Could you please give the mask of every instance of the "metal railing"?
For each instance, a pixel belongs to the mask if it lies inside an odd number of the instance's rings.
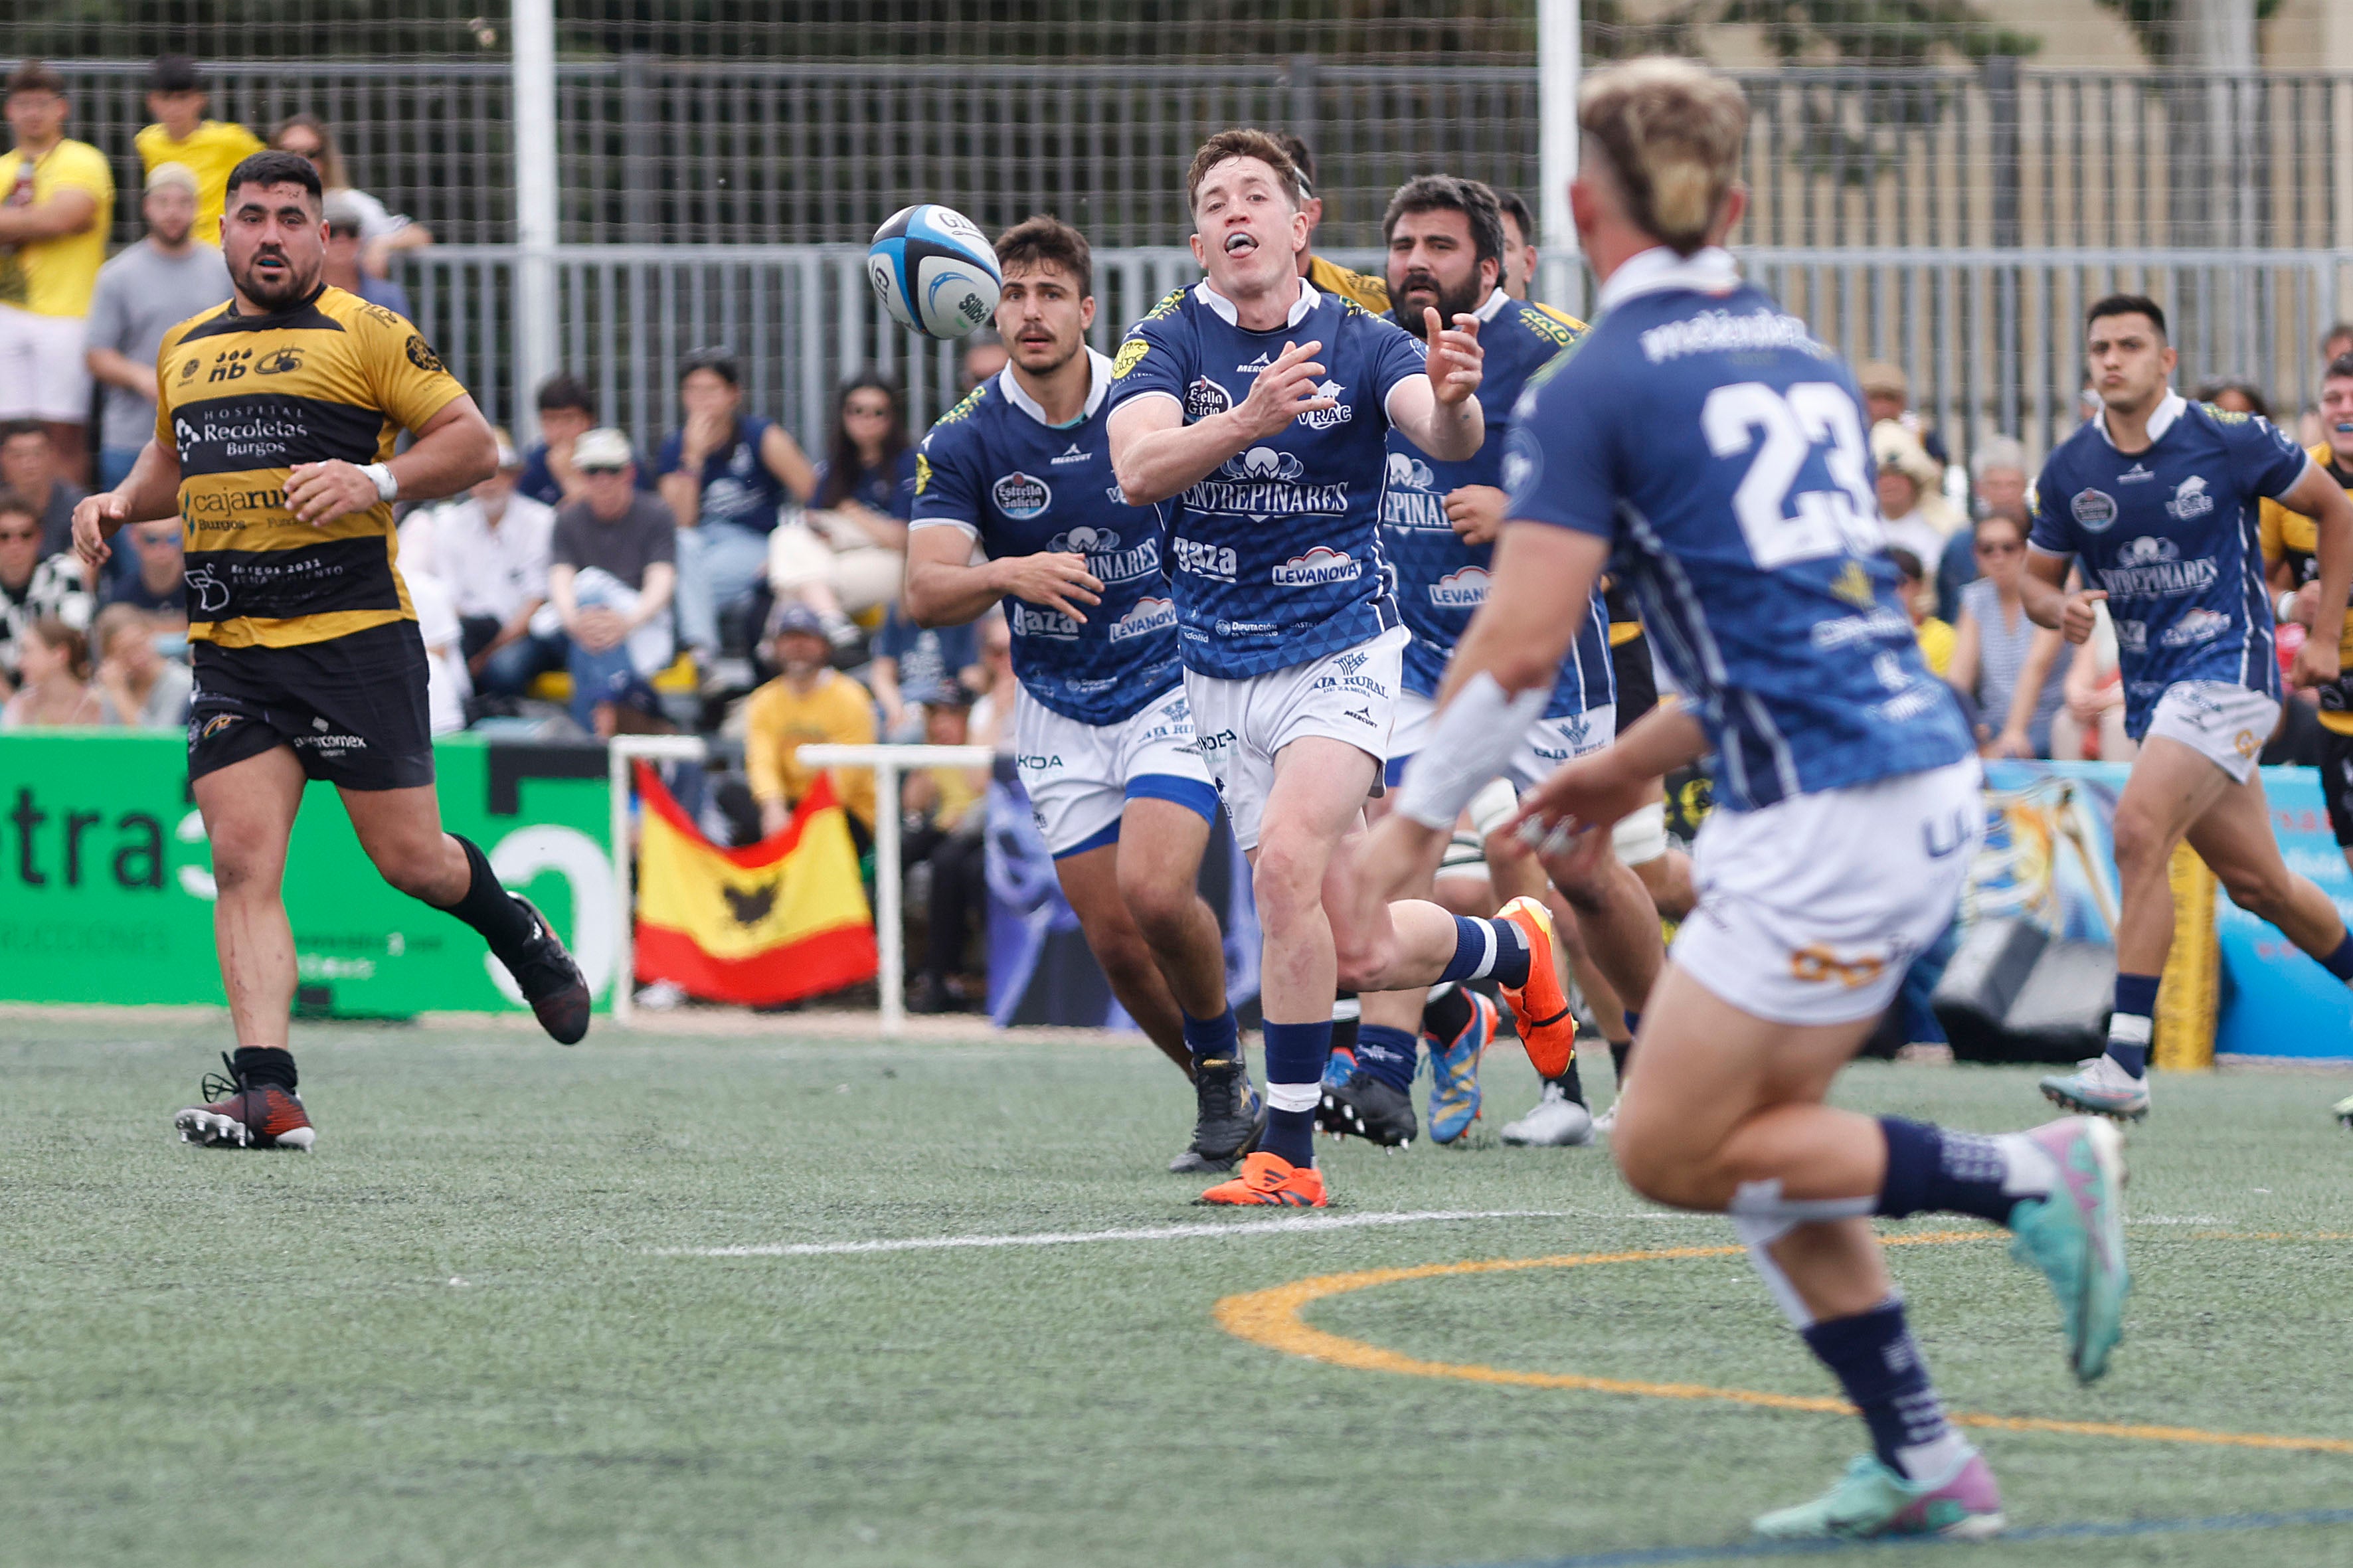
[[[2038,456],[2075,426],[2083,308],[2110,291],[2148,291],[2171,310],[2184,389],[2207,377],[2241,376],[2266,388],[2289,411],[2316,392],[2318,337],[2353,301],[2353,257],[2330,251],[1800,249],[1759,247],[1742,252],[1749,273],[1852,360],[1890,359],[1908,370],[1920,410],[1960,457],[1991,434],[2017,435]],[[561,363],[597,389],[602,414],[649,452],[677,422],[673,369],[691,349],[722,345],[737,353],[746,374],[746,407],[780,422],[814,453],[822,451],[834,387],[848,374],[875,372],[906,388],[911,429],[919,431],[959,396],[960,345],[922,340],[883,317],[870,292],[859,247],[561,247],[554,257]],[[513,249],[444,247],[401,259],[420,327],[492,416],[512,422],[527,390],[515,384],[512,351]],[[1200,277],[1188,251],[1167,247],[1097,250],[1095,347],[1105,351],[1162,295]],[[1547,253],[1551,276],[1584,278],[1573,254]],[[1336,252],[1343,263],[1377,266],[1369,253]]]
[[[562,237],[566,243],[801,244],[860,242],[892,210],[916,199],[947,200],[989,228],[1047,210],[1079,223],[1102,246],[1167,245],[1186,231],[1182,173],[1208,132],[1239,122],[1299,131],[1316,147],[1327,247],[1374,245],[1388,194],[1409,174],[1447,168],[1535,197],[1537,102],[1535,66],[1355,64],[1307,56],[1223,63],[718,60],[626,53],[557,64]],[[2353,73],[2134,74],[2035,70],[1999,58],[1968,71],[1810,68],[1741,73],[1756,110],[1745,173],[1755,195],[1745,235],[1760,247],[2321,247],[2353,244]],[[298,109],[321,113],[339,132],[353,182],[460,244],[512,242],[512,88],[505,55],[444,59],[233,61],[210,66],[215,113],[262,130]],[[71,132],[108,151],[124,185],[117,235],[136,237],[132,135],[142,121],[143,60],[61,61],[76,89]]]

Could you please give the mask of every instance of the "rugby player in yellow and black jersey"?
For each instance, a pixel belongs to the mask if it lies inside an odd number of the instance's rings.
[[[2277,619],[2310,627],[2315,620],[2319,592],[2318,528],[2315,520],[2266,498],[2260,508],[2260,542]],[[2340,677],[2318,689],[2318,721],[2323,731],[2321,765],[2323,792],[2334,836],[2349,864],[2353,864],[2353,617],[2349,617],[2340,644]],[[2337,483],[2353,496],[2353,353],[2335,358],[2325,370],[2320,396],[2321,416],[2331,438],[2308,447],[2309,456]]]
[[[552,1037],[568,1045],[586,1035],[591,996],[576,964],[529,901],[502,889],[479,847],[442,831],[433,782],[424,649],[396,563],[392,502],[453,496],[496,468],[494,436],[471,399],[404,318],[324,284],[321,179],[305,159],[267,151],[241,162],[227,184],[223,240],[233,298],[168,331],[159,351],[157,432],[117,489],[83,500],[73,516],[76,551],[93,567],[111,552],[107,539],[121,526],[178,515],[183,521],[192,664],[189,772],[215,860],[216,943],[237,1043],[227,1079],[206,1079],[208,1103],[179,1111],[174,1122],[185,1140],[214,1146],[311,1148],[314,1141],[288,1043],[297,961],[280,889],[291,825],[309,780],[333,783],[364,849],[387,882],[480,931]],[[403,429],[414,444],[394,455]]]

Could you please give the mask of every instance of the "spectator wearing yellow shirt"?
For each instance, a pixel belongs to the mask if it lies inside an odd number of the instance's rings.
[[[241,160],[264,148],[260,139],[242,124],[206,119],[209,92],[191,58],[169,54],[155,60],[150,70],[145,103],[156,122],[144,127],[133,140],[146,175],[171,162],[186,165],[197,178],[197,213],[194,232],[206,244],[218,246],[227,176]]]
[[[1947,622],[1926,613],[1935,598],[1926,583],[1924,563],[1912,550],[1894,546],[1888,552],[1899,574],[1898,593],[1913,626],[1920,650],[1934,674],[1943,679],[1950,663],[1957,637],[1954,627]]]
[[[871,744],[877,737],[871,699],[861,686],[831,669],[831,646],[815,612],[795,602],[779,605],[771,624],[772,652],[783,673],[754,692],[746,707],[745,767],[750,791],[760,809],[763,834],[775,834],[787,824],[792,810],[815,784],[817,771],[798,763],[797,752],[803,743]],[[835,791],[859,832],[871,833],[875,815],[875,787],[871,769],[831,770]]]
[[[111,168],[98,149],[62,135],[69,107],[63,76],[39,61],[26,60],[7,77],[5,89],[5,111],[14,147],[0,158],[0,420],[36,418],[47,426],[61,471],[79,482],[88,479],[84,431],[92,389],[83,353],[86,319],[99,268],[105,259],[107,226],[115,195]]]

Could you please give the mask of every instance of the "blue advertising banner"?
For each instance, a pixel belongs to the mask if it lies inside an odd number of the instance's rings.
[[[2353,992],[2284,938],[2277,929],[2224,900],[2218,900],[2218,927],[2223,978],[2223,994],[2216,1046],[2217,1053],[2319,1060],[2353,1058]],[[2275,834],[2290,869],[2319,885],[2348,921],[2353,921],[2353,876],[2328,826],[2319,774],[2311,768],[2266,768],[2261,771]]]

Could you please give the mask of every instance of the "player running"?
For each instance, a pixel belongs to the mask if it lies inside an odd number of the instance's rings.
[[[2157,996],[2176,918],[2168,871],[2173,847],[2186,838],[2237,905],[2270,922],[2340,980],[2353,984],[2353,938],[2327,894],[2286,866],[2273,834],[2256,756],[2281,717],[2281,679],[2258,537],[2259,499],[2268,496],[2315,521],[2318,570],[2311,635],[2295,657],[2295,683],[2327,689],[2338,682],[2348,585],[2353,584],[2353,501],[2327,472],[2263,418],[2188,402],[2168,387],[2175,363],[2161,307],[2143,297],[2115,295],[2087,311],[2087,357],[2103,411],[2051,454],[2035,489],[2023,606],[2031,618],[2082,644],[2094,629],[2095,602],[2105,600],[2116,632],[2128,734],[2143,742],[2114,813],[2113,841],[2120,884],[2114,1007],[2105,1053],[2041,1082],[2044,1095],[2061,1105],[2126,1120],[2146,1117],[2151,1101],[2146,1073]],[[2091,586],[2070,595],[2063,587],[2077,557]]]
[[[1385,777],[1398,787],[1423,745],[1447,659],[1489,589],[1493,538],[1503,520],[1504,421],[1490,418],[1482,447],[1465,462],[1436,459],[1394,426],[1388,435],[1383,537],[1394,562],[1401,616],[1409,634]],[[1410,180],[1394,195],[1383,222],[1394,321],[1418,337],[1425,329],[1424,311],[1476,318],[1484,355],[1482,403],[1508,409],[1530,376],[1573,342],[1576,333],[1498,288],[1504,235],[1494,197],[1484,185],[1442,174]],[[1613,672],[1598,598],[1585,627],[1571,644],[1548,701],[1513,755],[1500,801],[1473,801],[1471,821],[1482,835],[1508,815],[1517,796],[1562,762],[1608,743],[1615,735]],[[1404,1142],[1416,1131],[1409,1094],[1424,1005],[1418,992],[1366,996],[1354,1074],[1324,1089],[1324,1123],[1388,1145]],[[1659,924],[1646,890],[1614,856],[1604,856],[1563,889],[1584,939],[1617,987],[1638,999],[1646,994],[1662,960]],[[1437,1000],[1430,1106],[1432,1138],[1444,1144],[1461,1137],[1480,1111],[1479,1058],[1496,1027],[1493,1004],[1460,987]],[[1490,860],[1497,897],[1541,906],[1546,878],[1518,847]],[[1427,899],[1449,835],[1431,834],[1405,889]],[[1565,1081],[1572,1062],[1542,1048],[1573,1042],[1573,1032],[1549,1031],[1531,1051],[1547,1081]]]
[[[1160,510],[1126,505],[1117,489],[1105,428],[1112,362],[1084,346],[1095,312],[1090,245],[1075,228],[1039,216],[1008,229],[995,244],[1004,279],[995,321],[1011,362],[937,421],[919,449],[906,572],[905,609],[923,626],[968,622],[1004,598],[1020,688],[1016,716],[1018,767],[1066,896],[1121,1005],[1195,1081],[1198,1113],[1193,1140],[1172,1171],[1227,1170],[1256,1142],[1259,1114],[1226,993],[1221,930],[1195,889],[1219,796],[1198,753],[1179,667],[1174,610],[1161,555]],[[988,559],[972,562],[975,540]]]
[[[206,1079],[211,1102],[177,1112],[182,1139],[216,1147],[311,1149],[315,1141],[287,1039],[298,965],[280,889],[290,830],[308,781],[332,782],[364,849],[389,884],[480,931],[551,1037],[572,1045],[587,1030],[591,994],[570,955],[528,900],[503,889],[480,848],[440,829],[427,709],[427,663],[415,614],[396,564],[392,501],[449,497],[489,477],[497,465],[493,433],[470,398],[406,319],[322,282],[324,244],[320,176],[306,159],[269,151],[242,161],[227,184],[223,247],[234,290],[230,301],[171,330],[159,350],[157,431],[117,489],[86,499],[74,510],[74,545],[85,563],[102,563],[117,529],[176,514],[184,519],[194,689],[188,728],[190,784],[212,849],[219,962],[237,1043],[227,1080]],[[415,442],[394,455],[402,430]]]
[[[1205,1193],[1206,1203],[1322,1205],[1324,1182],[1313,1164],[1314,1119],[1338,980],[1367,993],[1487,975],[1525,992],[1514,1005],[1533,1030],[1574,1030],[1554,972],[1548,919],[1539,908],[1489,921],[1460,920],[1430,902],[1390,904],[1366,890],[1344,851],[1386,757],[1405,634],[1386,584],[1378,532],[1387,431],[1394,426],[1443,461],[1469,459],[1483,439],[1478,321],[1463,315],[1449,330],[1426,312],[1426,343],[1354,303],[1324,295],[1297,275],[1308,229],[1295,174],[1282,146],[1263,132],[1233,130],[1211,138],[1195,157],[1187,184],[1206,281],[1168,296],[1133,330],[1114,358],[1110,430],[1113,463],[1125,498],[1141,505],[1175,498],[1171,574],[1185,680],[1200,746],[1253,870],[1261,926],[1269,1130],[1237,1179]]]
[[[1717,801],[1697,840],[1698,907],[1683,926],[1644,1015],[1612,1150],[1630,1185],[1659,1203],[1729,1215],[1773,1295],[1862,1413],[1874,1448],[1821,1499],[1758,1520],[1767,1536],[1989,1535],[2002,1521],[1988,1464],[1945,1418],[1868,1218],[1953,1211],[2006,1225],[2059,1295],[2073,1368],[2086,1382],[2106,1370],[2126,1293],[2118,1132],[2089,1118],[1993,1138],[1831,1109],[1823,1095],[1889,1005],[1908,958],[1948,921],[1984,822],[1975,749],[1952,698],[1919,657],[1885,557],[1853,374],[1804,325],[1742,279],[1721,243],[1746,201],[1736,181],[1748,106],[1732,80],[1694,63],[1650,58],[1588,76],[1578,105],[1584,163],[1570,195],[1584,251],[1601,287],[1595,326],[1522,396],[1506,459],[1512,495],[1489,597],[1451,660],[1430,743],[1385,832],[1452,817],[1458,803],[1501,768],[1550,683],[1605,565],[1632,586],[1684,701],[1656,710],[1610,746],[1567,763],[1522,802],[1521,828],[1546,836],[1547,865],[1597,856],[1658,775],[1713,753]]]

